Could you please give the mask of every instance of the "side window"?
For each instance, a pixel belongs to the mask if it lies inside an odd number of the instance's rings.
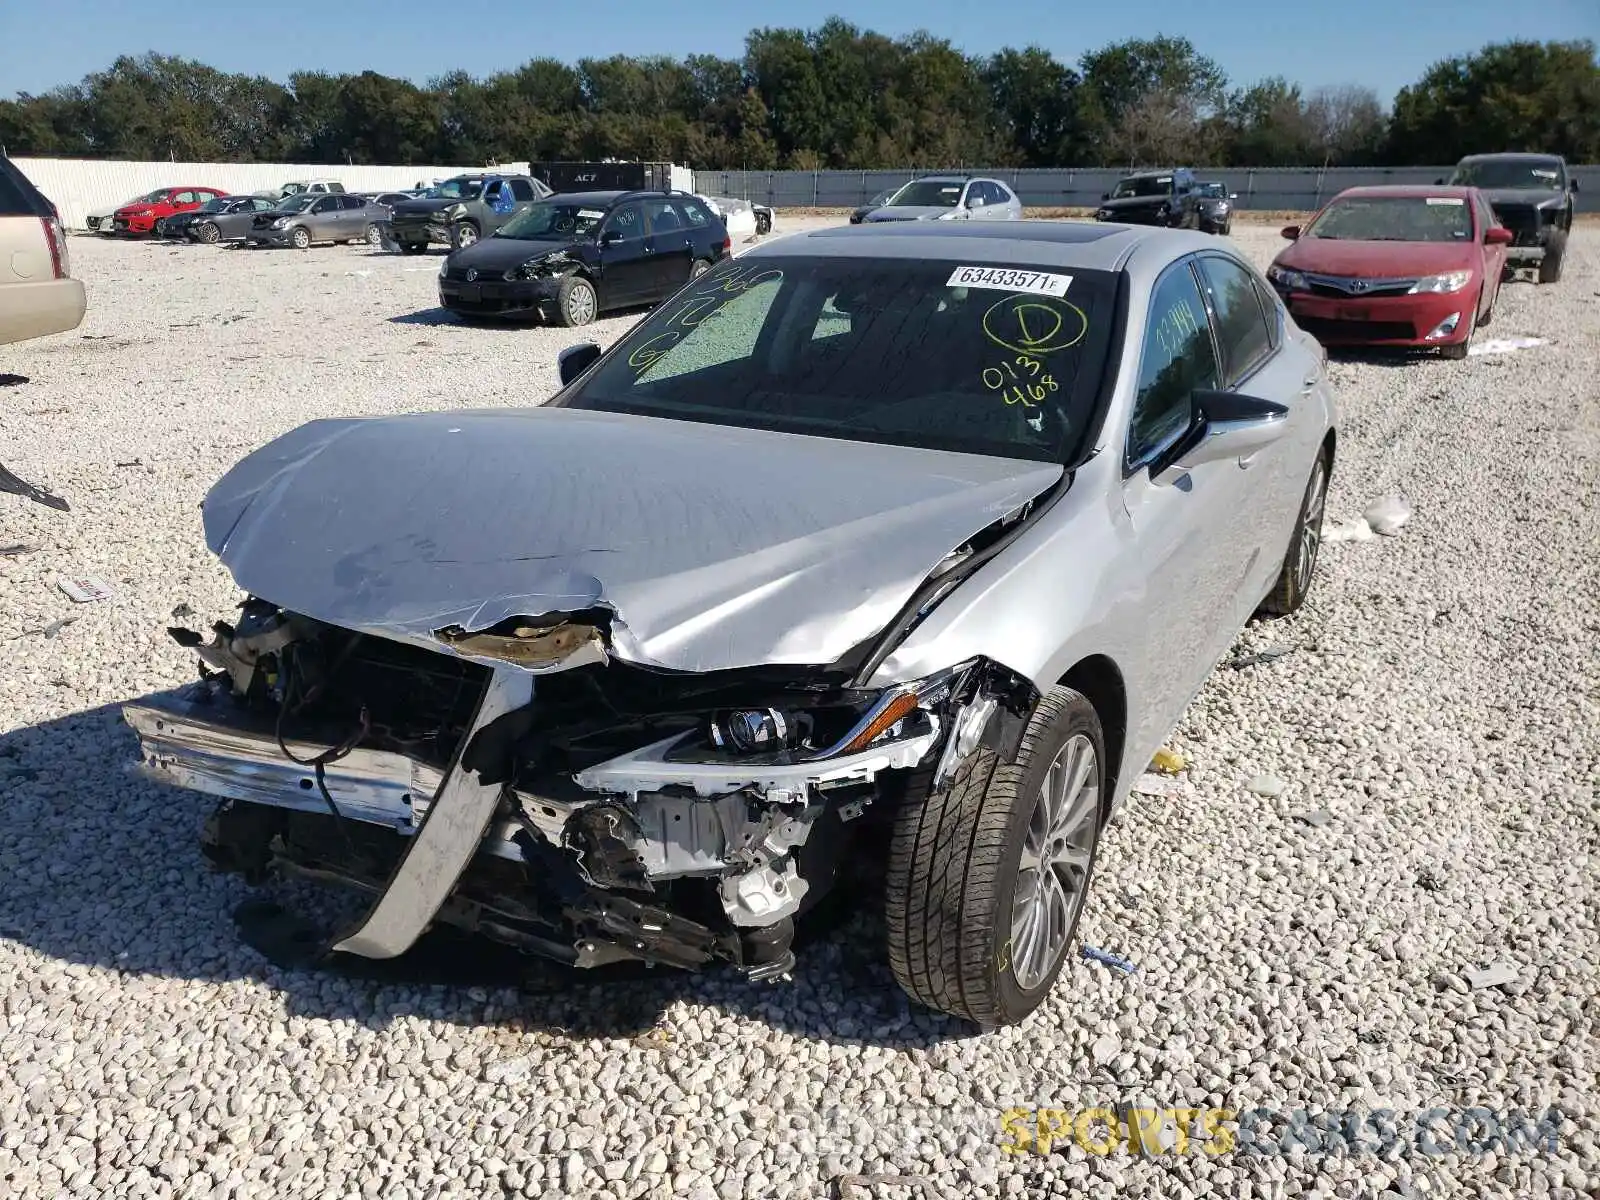
[[[644,233],[641,216],[641,206],[636,203],[629,203],[614,209],[604,223],[602,233],[615,233],[626,240],[642,237]]]
[[[344,195],[339,198],[343,208],[350,210],[359,210],[364,208],[367,202],[364,197],[349,195]]]
[[[698,228],[705,227],[709,222],[709,216],[705,209],[696,201],[678,199],[675,203],[675,207],[682,216],[686,224]]]
[[[172,204],[188,204],[197,202],[197,198],[194,192],[190,191],[185,191],[174,194],[170,199]]]
[[[266,198],[255,198],[251,203],[256,211],[269,211],[275,207],[274,201]]]
[[[650,231],[655,234],[668,234],[682,230],[682,221],[672,203],[665,198],[658,200],[649,200],[644,203],[644,209]]]
[[[1215,315],[1217,342],[1222,357],[1227,385],[1234,386],[1272,350],[1272,339],[1250,274],[1240,265],[1226,258],[1210,255],[1200,258],[1200,271]]]
[[[1008,204],[1013,200],[1013,195],[1008,187],[999,183],[991,183],[990,187],[995,196],[995,203]]]
[[[311,211],[315,214],[321,214],[330,212],[336,209],[338,205],[337,200],[326,196],[314,202]]]
[[[986,185],[981,182],[973,182],[968,185],[966,196],[966,202],[968,206],[986,206],[989,202]]]
[[[1191,392],[1218,387],[1219,374],[1203,301],[1191,269],[1185,263],[1170,271],[1159,281],[1153,294],[1141,357],[1136,397],[1129,427],[1127,461],[1137,466],[1144,463],[1186,428],[1191,414]]]
[[[1280,343],[1282,327],[1282,303],[1267,284],[1252,274],[1252,283],[1256,291],[1258,300],[1266,316],[1272,348],[1276,349]]]
[[[509,182],[513,197],[516,201],[523,202],[533,201],[536,197],[531,183],[524,179],[514,179]]]

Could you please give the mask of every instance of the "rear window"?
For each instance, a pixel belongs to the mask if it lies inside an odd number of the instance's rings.
[[[1107,273],[995,264],[847,258],[767,257],[728,261],[635,327],[597,368],[555,405],[1046,461],[1074,458],[1089,435],[1111,336],[1117,280]]]
[[[0,216],[54,216],[53,206],[9,160],[0,157]]]

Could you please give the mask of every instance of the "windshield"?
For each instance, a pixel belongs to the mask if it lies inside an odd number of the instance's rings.
[[[471,200],[477,197],[482,190],[483,184],[481,180],[464,180],[454,179],[435,185],[425,193],[426,198],[439,199]]]
[[[1198,185],[1197,192],[1201,197],[1226,199],[1227,195],[1224,185],[1220,183],[1206,183]]]
[[[959,199],[963,185],[959,182],[927,180],[909,182],[887,201],[888,206],[945,207],[955,207]]]
[[[537,203],[519,213],[493,236],[525,240],[550,240],[567,241],[592,236],[606,215],[604,208],[556,203]]]
[[[920,260],[785,256],[724,262],[635,327],[588,377],[551,402],[561,406],[1044,461],[1067,461],[1081,450],[1089,435],[1111,337],[1116,277],[1105,272],[1075,271],[1069,276],[1048,270]]]
[[[1561,172],[1559,160],[1488,160],[1464,164],[1458,167],[1451,177],[1450,184],[1491,189],[1516,189],[1561,190]]]
[[[1332,202],[1307,229],[1304,236],[1333,240],[1431,242],[1469,242],[1472,236],[1469,206],[1462,197],[1356,197]]]
[[[284,185],[280,188],[279,193],[280,197],[287,197],[300,195],[306,192],[306,184],[297,182],[292,182]]]
[[[1143,176],[1126,179],[1119,182],[1112,196],[1113,199],[1136,197],[1169,195],[1172,191],[1172,176]]]
[[[138,197],[126,203],[131,204],[145,204],[161,202],[169,196],[171,189],[158,189]]]
[[[302,211],[309,207],[318,197],[310,194],[302,194],[286,198],[276,206],[276,211],[284,213],[293,213]]]

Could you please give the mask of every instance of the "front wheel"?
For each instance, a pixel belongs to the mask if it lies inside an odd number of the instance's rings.
[[[294,229],[291,234],[290,240],[293,247],[299,250],[307,250],[311,244],[311,237],[307,228],[301,226]]]
[[[756,224],[756,234],[765,236],[771,232],[772,224],[772,216],[768,213],[757,213],[755,218]]]
[[[1566,240],[1566,235],[1562,234],[1551,238],[1546,246],[1544,256],[1538,264],[1538,281],[1541,285],[1555,283],[1561,279]]]
[[[706,273],[710,268],[711,264],[706,260],[700,259],[696,259],[691,266],[690,280],[698,279]]]
[[[208,221],[201,224],[198,230],[198,241],[207,244],[216,244],[220,239],[220,227],[214,222]]]
[[[566,327],[585,326],[594,320],[598,309],[597,296],[593,284],[582,276],[568,276],[562,280],[558,290],[556,310],[556,318],[559,324]]]
[[[374,246],[381,246],[383,239],[382,231],[378,224],[372,223],[367,226],[364,237],[364,241],[369,245]]]
[[[908,803],[896,816],[890,852],[886,908],[889,959],[900,986],[917,1002],[988,1028],[1019,1023],[1044,1001],[1067,958],[1091,878],[1110,787],[1101,722],[1089,700],[1076,691],[1054,686],[1040,699],[1013,761],[1004,763],[987,747],[972,752],[944,789]]]
[[[1281,572],[1271,591],[1259,606],[1258,612],[1263,616],[1278,617],[1290,615],[1301,607],[1312,582],[1322,539],[1322,529],[1331,464],[1327,450],[1323,449],[1319,454],[1311,473]]]
[[[469,222],[463,221],[453,225],[451,233],[451,245],[453,249],[460,250],[475,244],[479,239],[479,233],[477,227]]]

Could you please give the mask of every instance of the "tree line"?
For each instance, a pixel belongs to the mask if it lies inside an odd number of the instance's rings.
[[[1600,66],[1594,42],[1506,42],[1436,63],[1385,108],[1371,89],[1355,85],[1303,89],[1280,76],[1238,87],[1187,39],[1162,36],[1118,42],[1066,62],[1036,46],[971,57],[926,32],[892,39],[834,17],[815,30],[762,28],[748,34],[743,57],[537,59],[483,79],[458,70],[419,84],[377,73],[295,72],[284,84],[155,53],[123,58],[76,84],[0,102],[0,146],[12,155],[232,162],[263,161],[402,164],[617,158],[675,162],[705,169],[1129,166],[1184,163],[1244,167],[1446,163],[1473,151],[1520,149],[1562,153],[1572,162],[1600,162]]]

